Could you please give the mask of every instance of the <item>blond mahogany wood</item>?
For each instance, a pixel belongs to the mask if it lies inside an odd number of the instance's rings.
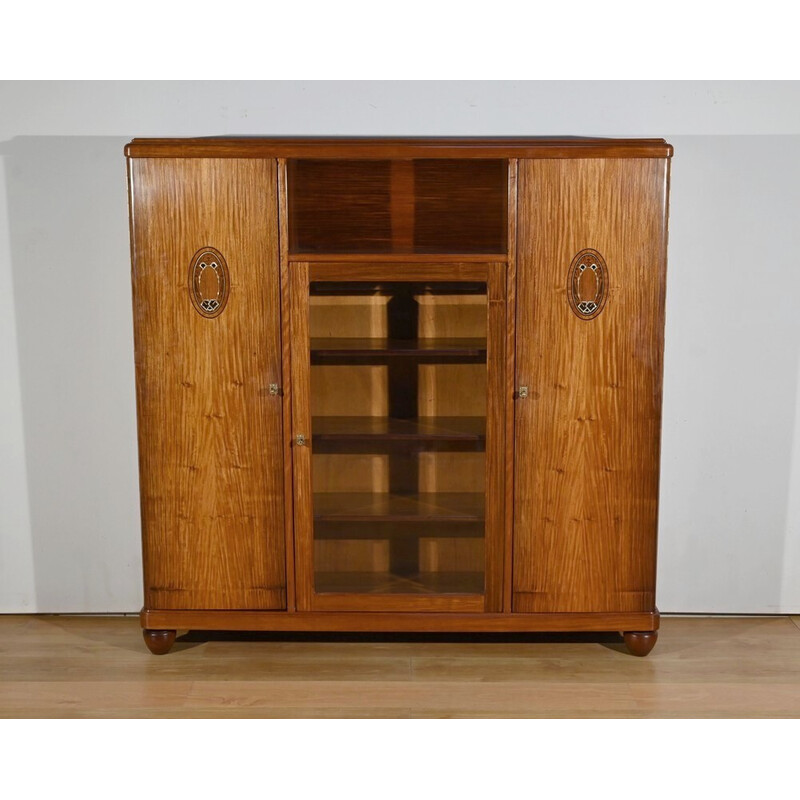
[[[330,263],[343,262],[354,265],[365,262],[373,265],[388,264],[401,264],[408,265],[412,269],[420,265],[429,265],[434,266],[444,264],[456,266],[460,263],[468,265],[472,262],[483,264],[490,262],[505,262],[508,257],[506,253],[458,253],[436,254],[404,253],[319,253],[294,255],[290,253],[288,257],[288,261],[309,262],[326,262]]]
[[[395,614],[404,612],[409,613],[418,612],[422,614],[440,612],[483,612],[485,608],[485,596],[478,594],[412,594],[323,592],[313,594],[313,610],[321,613],[344,612],[357,612],[366,613],[370,612]]]
[[[508,233],[506,281],[506,325],[505,380],[504,384],[505,400],[503,411],[505,415],[505,484],[504,488],[505,526],[502,611],[508,612],[512,610],[513,542],[514,440],[514,383],[516,375],[515,366],[517,221],[517,211],[518,159],[511,159],[509,163],[508,176]]]
[[[450,253],[454,252],[489,253],[505,250],[507,159],[302,159],[288,159],[290,238],[290,252],[297,254],[324,252],[353,253]]]
[[[470,263],[463,265],[388,265],[293,262],[290,267],[292,322],[292,367],[294,436],[303,433],[310,445],[293,447],[295,530],[298,610],[426,611],[498,611],[502,610],[505,511],[503,505],[505,474],[504,446],[505,432],[503,390],[505,383],[506,311],[505,263]],[[314,592],[312,490],[310,433],[312,424],[310,406],[309,310],[308,295],[310,280],[325,281],[359,280],[464,281],[485,281],[487,285],[487,365],[486,492],[485,539],[486,587],[484,595],[355,595]]]
[[[501,612],[503,607],[503,589],[505,522],[505,512],[503,500],[505,491],[505,413],[504,390],[505,385],[506,305],[506,264],[489,264],[489,275],[487,283],[488,301],[487,347],[486,472],[485,518],[486,612]],[[469,386],[461,389],[469,392]]]
[[[506,614],[502,613],[390,613],[362,611],[348,612],[299,612],[294,613],[243,611],[169,611],[144,609],[140,614],[141,627],[152,629],[266,631],[465,632],[538,632],[561,631],[651,631],[659,629],[659,612]]]
[[[296,589],[297,607],[299,611],[309,611],[313,608],[314,554],[313,531],[313,489],[311,477],[311,411],[309,403],[310,391],[309,307],[309,265],[305,263],[293,263],[290,268],[289,282],[291,317],[291,364],[293,428],[291,434],[291,444],[293,475],[293,498],[296,569]],[[297,446],[294,439],[299,435],[305,436],[310,445]]]
[[[410,160],[396,160],[391,162],[390,169],[390,214],[391,236],[391,249],[399,253],[413,252],[414,248],[415,229],[414,202],[414,162]]]
[[[547,159],[614,158],[669,158],[673,148],[662,139],[545,138],[373,138],[228,138],[163,139],[135,139],[126,146],[126,155],[137,158],[151,157],[202,158],[286,158],[378,159],[441,158],[539,158]]]
[[[291,442],[292,420],[291,342],[288,246],[289,242],[288,234],[287,168],[285,159],[277,159],[279,240],[280,254],[280,306],[281,328],[281,359],[283,382],[281,389],[282,402],[284,486],[284,495],[289,513],[284,514],[285,525],[286,599],[286,609],[293,612],[296,608],[294,534],[294,520],[290,500],[293,495],[293,476]]]
[[[136,159],[130,166],[133,251],[133,288],[145,594],[147,605],[164,609],[268,609],[285,607],[284,478],[281,451],[281,397],[268,394],[269,383],[281,384],[280,313],[279,309],[276,164],[272,161],[236,160]],[[202,317],[191,304],[187,276],[193,254],[206,245],[217,248],[227,259],[231,284],[226,310],[213,320]]]
[[[647,654],[655,642],[655,562],[669,145],[662,140],[538,139],[197,139],[135,141],[128,145],[146,608],[152,612],[239,630],[620,630],[633,653]],[[388,468],[368,453],[317,457],[318,476],[310,481],[312,448],[292,445],[296,433],[311,438],[308,284],[312,281],[486,281],[488,297],[487,371],[455,382],[450,364],[420,366],[418,386],[432,416],[484,414],[474,401],[488,379],[486,456],[420,455],[419,491],[486,491],[485,594],[472,594],[343,594],[348,568],[379,573],[387,558],[385,540],[313,540],[311,497],[318,482],[328,491],[378,491]],[[389,171],[388,252],[290,254],[291,188],[288,159],[385,160]],[[434,183],[457,164],[412,159],[508,159],[507,254],[457,253],[413,200],[415,182],[429,170]],[[187,274],[192,255],[205,246],[217,249],[229,267],[230,299],[215,319],[204,319],[191,305]],[[586,247],[599,251],[608,267],[607,305],[590,321],[569,310],[567,282],[571,260]],[[480,571],[475,543],[461,532],[462,540],[427,538],[418,544],[428,571]],[[345,372],[375,384],[377,367],[316,367],[315,384],[323,415],[354,413],[344,391],[331,392]],[[435,313],[436,296],[419,311],[424,336],[453,335],[472,318],[468,304],[457,313]],[[166,652],[180,620],[151,618],[144,637],[155,652]],[[314,547],[334,577],[323,594],[314,594]],[[313,297],[329,336],[357,335],[338,331],[322,290]],[[452,252],[437,254],[406,253],[426,240]],[[452,203],[434,190],[424,200],[445,214]],[[529,387],[528,399],[514,399],[519,384]],[[283,497],[292,498],[293,513],[283,513]],[[465,580],[454,589],[472,591],[476,583]],[[502,234],[485,249],[504,248]],[[381,404],[382,394],[371,392],[368,402]],[[370,298],[376,312],[384,298]],[[472,382],[472,397],[460,384]]]
[[[442,263],[440,259],[425,263],[418,263],[403,261],[388,261],[384,263],[376,259],[370,259],[368,263],[355,260],[318,261],[308,261],[309,280],[344,281],[378,281],[401,280],[415,282],[432,281],[455,282],[487,281],[489,266],[486,260],[477,262],[461,261]],[[499,262],[505,262],[503,257]]]
[[[519,612],[615,612],[652,610],[654,603],[664,301],[667,161],[660,159],[640,160],[520,161],[517,272],[516,384],[529,386],[529,398],[516,400],[516,445],[513,610]],[[601,252],[608,266],[609,296],[604,311],[592,320],[579,319],[571,310],[566,295],[568,271],[575,254],[587,247]]]

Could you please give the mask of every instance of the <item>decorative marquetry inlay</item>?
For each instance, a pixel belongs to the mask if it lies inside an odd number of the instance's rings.
[[[603,309],[607,298],[608,286],[608,272],[604,259],[596,250],[586,249],[578,253],[572,261],[569,272],[567,291],[569,302],[573,311],[579,318],[588,320],[597,316]]]
[[[218,250],[210,247],[199,249],[191,261],[189,273],[189,292],[192,303],[197,311],[204,317],[211,318],[218,316],[223,310],[228,299],[230,286],[228,268],[224,258]]]

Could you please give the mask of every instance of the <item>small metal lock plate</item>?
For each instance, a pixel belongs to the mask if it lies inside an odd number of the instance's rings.
[[[277,383],[270,383],[268,389],[269,395],[274,396],[280,393],[279,387]]]
[[[528,398],[529,390],[528,386],[520,386],[517,394],[520,399],[524,399]]]
[[[295,437],[295,442],[297,446],[305,446],[307,443],[306,437],[304,435],[300,434]]]

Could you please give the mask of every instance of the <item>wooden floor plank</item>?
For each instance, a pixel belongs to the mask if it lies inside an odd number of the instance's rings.
[[[196,633],[180,636],[169,656],[153,657],[143,645],[137,617],[49,616],[0,616],[0,717],[540,717],[800,717],[800,617],[664,617],[656,650],[646,658],[630,657],[616,635],[404,636]]]

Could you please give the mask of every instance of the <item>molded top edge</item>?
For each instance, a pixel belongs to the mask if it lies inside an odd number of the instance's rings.
[[[413,138],[370,137],[280,137],[274,138],[231,136],[200,138],[135,138],[125,148],[125,155],[132,158],[157,157],[274,158],[332,158],[355,159],[440,158],[576,158],[599,157],[670,158],[674,149],[663,139],[624,139],[581,137],[495,137],[489,138],[467,137]]]

